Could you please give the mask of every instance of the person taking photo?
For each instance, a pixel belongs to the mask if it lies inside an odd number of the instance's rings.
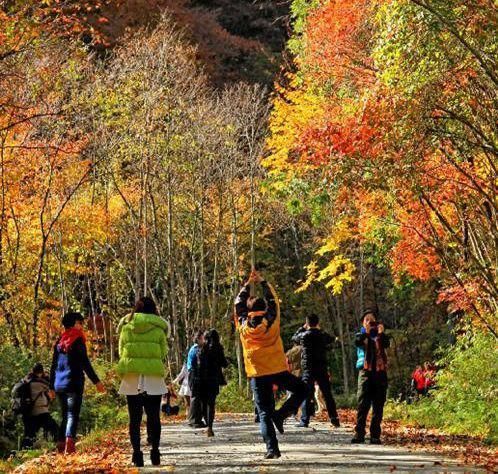
[[[357,366],[359,370],[358,381],[358,399],[357,420],[355,430],[355,435],[351,442],[357,444],[365,442],[366,422],[371,407],[372,413],[370,428],[370,444],[381,444],[381,424],[383,416],[383,410],[386,399],[388,382],[387,375],[387,358],[385,350],[389,347],[390,342],[389,338],[385,333],[384,325],[377,321],[376,311],[368,308],[364,313],[362,329],[355,335],[355,344],[357,348]]]

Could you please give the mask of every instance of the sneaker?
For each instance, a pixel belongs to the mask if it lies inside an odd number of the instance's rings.
[[[365,439],[363,437],[359,437],[355,436],[351,441],[351,444],[363,444],[365,443]]]
[[[65,454],[72,454],[76,452],[75,443],[75,442],[74,438],[68,437],[67,436],[65,443]]]
[[[151,449],[150,454],[151,464],[154,466],[159,466],[161,461],[160,460],[160,454],[159,449],[155,448],[157,449]]]
[[[277,451],[269,451],[265,454],[264,459],[277,459],[281,457],[281,454],[279,450],[275,450]]]
[[[373,436],[370,440],[370,444],[375,445],[381,445],[382,443],[383,442],[379,439],[381,438],[373,438]]]
[[[334,427],[338,428],[340,427],[340,423],[338,418],[331,418],[331,423]]]
[[[144,460],[142,451],[137,451],[139,452],[134,452],[132,456],[132,464],[136,467],[143,467],[144,465]]]
[[[213,437],[215,436],[213,431],[212,428],[208,428],[206,434],[207,432],[207,437]]]
[[[273,423],[280,434],[283,434],[284,432],[284,420],[278,412],[275,412],[272,417],[272,419]]]
[[[295,427],[302,428],[308,428],[309,426],[308,424],[301,421],[300,423],[299,421],[299,423],[295,425]]]

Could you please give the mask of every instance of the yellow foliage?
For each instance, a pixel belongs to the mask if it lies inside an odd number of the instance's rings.
[[[298,293],[307,290],[313,282],[320,282],[324,283],[327,289],[331,289],[333,294],[337,295],[341,293],[345,283],[353,281],[355,266],[349,258],[345,257],[343,253],[336,253],[330,258],[324,267],[320,270],[316,260],[311,261],[309,265],[305,267],[307,271],[307,277],[297,290]],[[334,253],[338,251],[344,243],[352,237],[351,228],[346,218],[338,222],[329,237],[325,239],[322,246],[316,250],[315,254],[321,257],[327,254]]]
[[[289,173],[288,177],[292,177],[292,155],[299,145],[302,133],[309,128],[310,124],[320,123],[325,117],[325,110],[323,106],[323,100],[315,89],[304,84],[298,84],[297,78],[293,76],[290,86],[287,90],[277,88],[279,96],[274,102],[274,107],[271,115],[270,124],[271,135],[266,144],[270,152],[268,157],[262,160],[262,164],[269,169],[271,174]]]

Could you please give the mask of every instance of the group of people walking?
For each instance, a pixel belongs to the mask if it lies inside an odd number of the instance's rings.
[[[289,369],[280,332],[280,305],[274,288],[254,270],[236,298],[234,318],[243,350],[245,370],[251,386],[261,434],[266,445],[265,459],[275,459],[281,456],[276,432],[283,433],[285,419],[301,410],[300,428],[308,427],[312,413],[315,382],[322,393],[331,424],[338,428],[340,424],[327,367],[327,351],[333,341],[332,337],[320,329],[318,315],[310,314],[291,340],[301,348],[301,377],[294,375]],[[147,296],[138,300],[132,313],[124,317],[119,324],[119,360],[117,371],[121,378],[119,393],[126,397],[129,416],[129,435],[133,451],[132,462],[137,468],[144,465],[140,429],[144,411],[147,418],[147,441],[150,445],[150,458],[152,465],[160,465],[161,397],[169,391],[165,381],[165,360],[168,349],[169,324],[159,316],[154,301]],[[95,372],[88,358],[82,324],[83,316],[78,313],[67,313],[62,320],[64,330],[54,346],[50,379],[38,363],[30,374],[32,411],[25,416],[25,447],[30,446],[37,431],[42,428],[53,434],[57,441],[57,451],[70,454],[75,452],[75,443],[86,375],[101,393],[105,388]],[[213,426],[216,402],[221,386],[226,384],[223,370],[228,364],[218,332],[213,329],[196,333],[182,370],[175,381],[182,384],[179,393],[188,404],[188,424],[194,428],[206,428],[207,437],[214,436]],[[372,408],[372,420],[370,428],[370,443],[380,444],[381,424],[387,388],[387,360],[385,350],[390,343],[382,324],[377,322],[375,312],[369,309],[364,315],[363,326],[356,336],[359,375],[358,398],[358,414],[353,443],[365,442],[367,413]],[[62,412],[62,422],[58,427],[49,414],[49,401],[57,396]],[[287,398],[280,408],[275,408],[274,386],[287,391]],[[255,285],[261,285],[262,297],[253,296]]]

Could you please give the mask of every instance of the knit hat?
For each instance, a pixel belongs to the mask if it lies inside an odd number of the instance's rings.
[[[375,308],[367,307],[369,308],[365,308],[362,315],[362,319],[366,317],[365,316],[369,314],[373,314],[376,319],[377,319],[378,315],[378,312],[376,308]]]

